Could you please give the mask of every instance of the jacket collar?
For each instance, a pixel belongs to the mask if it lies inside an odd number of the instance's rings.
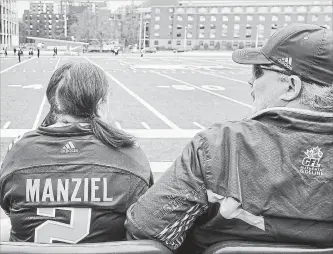
[[[258,112],[250,117],[249,119],[257,120],[261,122],[270,122],[275,125],[285,128],[306,131],[310,131],[324,133],[333,133],[333,113],[329,113],[316,111],[305,110],[301,109],[288,108],[284,108],[272,108],[263,110]]]
[[[68,124],[60,126],[55,126],[39,127],[37,130],[38,133],[51,136],[81,136],[88,135],[92,134],[91,126],[89,124],[83,123],[70,123],[72,124]]]

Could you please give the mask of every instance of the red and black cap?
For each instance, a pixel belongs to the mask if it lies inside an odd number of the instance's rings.
[[[287,26],[279,30],[274,34],[270,38],[262,48],[249,48],[237,50],[233,53],[232,58],[236,63],[245,64],[258,64],[263,65],[270,64],[274,64],[286,69],[306,80],[311,81],[319,85],[328,86],[333,86],[333,40],[332,31],[321,26],[305,24],[296,24]]]

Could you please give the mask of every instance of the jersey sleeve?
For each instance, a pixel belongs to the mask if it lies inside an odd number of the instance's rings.
[[[128,232],[128,237],[134,239],[153,239],[161,242],[172,250],[176,250],[181,245],[185,238],[187,232],[191,227],[196,219],[206,211],[208,204],[204,179],[202,172],[203,171],[206,158],[205,157],[204,149],[201,144],[201,139],[198,134],[185,148],[182,154],[154,185],[139,199],[137,203],[133,204],[127,212],[127,220],[125,224]]]

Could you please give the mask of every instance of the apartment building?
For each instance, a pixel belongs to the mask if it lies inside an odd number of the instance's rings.
[[[56,5],[55,5],[54,1],[35,1],[30,3],[30,13],[37,14],[43,13],[50,14],[56,13],[59,11],[56,9],[55,8]]]
[[[150,10],[141,11],[143,16],[143,20],[148,26],[146,33],[148,38],[146,45],[165,48],[177,48],[182,47],[199,49],[204,48],[214,48],[225,47],[229,44],[233,47],[251,47],[260,46],[278,29],[289,24],[296,23],[304,23],[317,24],[332,29],[333,21],[332,1],[211,1],[212,3],[201,1],[181,1],[174,5],[152,5]]]
[[[63,0],[61,1],[60,2],[60,7],[61,13],[64,13],[66,10],[67,14],[71,9],[76,9],[79,7],[83,7],[87,8],[90,12],[96,13],[100,11],[102,9],[106,7],[107,7],[107,5],[106,1],[102,0],[83,0],[79,1],[75,0],[66,0],[68,1]]]
[[[18,19],[16,9],[16,1],[14,0],[1,0],[0,3],[0,45],[1,49],[4,47],[9,47],[16,46],[19,44],[18,25]]]

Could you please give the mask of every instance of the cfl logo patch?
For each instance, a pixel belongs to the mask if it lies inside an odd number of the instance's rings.
[[[286,57],[288,58],[282,58],[278,59],[278,62],[287,68],[291,70],[292,70],[292,58],[290,57]]]

